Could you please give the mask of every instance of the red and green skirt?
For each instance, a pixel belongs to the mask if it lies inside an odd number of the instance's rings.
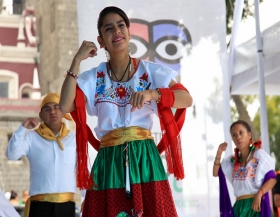
[[[124,151],[126,144],[103,148],[99,150],[92,169],[91,176],[97,186],[87,190],[83,210],[83,217],[170,217],[174,217],[178,216],[176,210],[170,187],[163,164],[155,144],[151,138],[147,140],[140,140],[128,142],[129,170],[131,194],[131,198],[127,199],[125,190],[126,176],[126,169],[125,164],[126,152]]]

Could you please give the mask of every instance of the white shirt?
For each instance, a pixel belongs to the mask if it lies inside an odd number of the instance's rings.
[[[137,109],[133,112],[131,112],[131,106],[129,103],[130,97],[132,93],[150,89],[163,88],[167,88],[171,81],[172,80],[176,81],[177,72],[163,65],[147,61],[140,60],[137,70],[128,82],[117,82],[111,81],[106,65],[106,63],[101,63],[98,67],[82,73],[77,80],[79,86],[87,98],[86,108],[89,115],[98,117],[98,123],[95,129],[96,134],[99,139],[112,130],[121,127],[138,126],[151,131],[153,120],[153,115],[157,113],[157,104],[154,99],[149,102],[145,102],[144,106],[140,109]]]
[[[225,175],[230,182],[233,186],[234,190],[234,195],[237,197],[250,194],[256,194],[262,185],[265,176],[267,172],[271,170],[275,171],[275,163],[271,156],[267,154],[264,150],[259,149],[254,152],[253,158],[247,163],[246,167],[239,166],[238,170],[234,172],[234,164],[236,163],[231,162],[231,156],[228,157],[222,160],[222,169]]]
[[[75,133],[71,132],[61,140],[65,150],[61,150],[59,144],[54,140],[47,140],[41,137],[38,133],[33,130],[28,130],[21,125],[14,133],[8,144],[6,155],[9,160],[17,160],[21,157],[26,155],[29,160],[30,166],[30,189],[29,194],[32,196],[37,194],[54,193],[76,192],[76,180],[75,176],[76,160],[76,142]]]

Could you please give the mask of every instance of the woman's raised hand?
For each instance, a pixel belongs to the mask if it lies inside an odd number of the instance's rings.
[[[76,58],[80,60],[80,61],[89,58],[87,57],[92,57],[97,56],[97,47],[94,42],[88,41],[86,41],[84,40],[81,45],[78,51],[75,56]]]
[[[220,160],[221,162],[221,156],[223,151],[225,151],[227,147],[227,143],[225,142],[223,143],[221,143],[218,148],[216,156],[214,161],[213,168],[213,176],[216,177],[217,177],[219,173],[219,169],[221,165]]]
[[[226,150],[227,146],[227,143],[225,142],[223,143],[221,143],[218,148],[217,152],[218,154],[222,154],[222,152]]]

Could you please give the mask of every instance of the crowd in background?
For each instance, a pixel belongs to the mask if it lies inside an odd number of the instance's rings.
[[[25,204],[26,201],[29,197],[29,192],[26,188],[22,193],[21,198],[19,198],[18,193],[13,190],[12,190],[9,192],[5,192],[5,196],[7,200],[9,200],[12,205],[17,206],[15,205]]]

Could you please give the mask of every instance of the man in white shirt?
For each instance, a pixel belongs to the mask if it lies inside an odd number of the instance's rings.
[[[25,217],[75,217],[75,209],[74,194],[76,191],[75,168],[76,162],[76,138],[75,133],[68,130],[62,121],[62,117],[71,120],[71,117],[67,114],[63,114],[59,109],[59,95],[56,93],[49,93],[43,98],[40,106],[41,110],[39,116],[42,122],[37,128],[38,120],[35,118],[27,118],[22,124],[14,133],[8,144],[6,155],[10,160],[17,160],[24,155],[28,157],[30,164],[30,197],[27,201],[25,207]]]

